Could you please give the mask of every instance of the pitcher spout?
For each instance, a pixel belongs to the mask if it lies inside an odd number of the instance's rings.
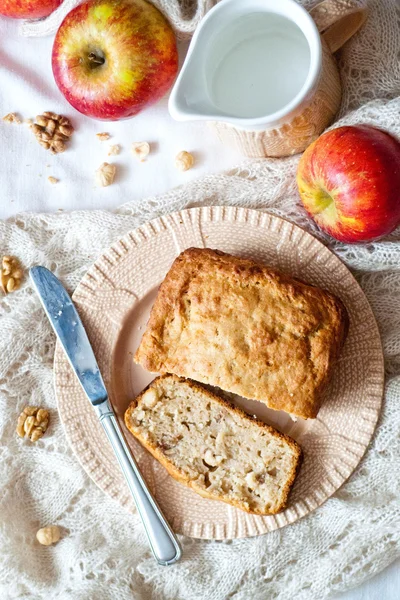
[[[215,45],[215,40],[218,36],[220,8],[218,4],[202,21],[196,31],[191,41],[184,64],[171,92],[168,106],[171,116],[177,121],[201,120],[212,121],[216,120],[229,121],[231,117],[220,109],[213,101],[210,91],[210,85],[209,74],[218,59],[209,49]],[[220,4],[223,8],[228,3],[223,0]]]
[[[209,101],[205,92],[206,86],[202,76],[202,69],[197,65],[198,61],[194,53],[187,59],[174,86],[170,96],[168,106],[171,116],[178,121],[206,120],[210,120],[214,112],[213,107]]]

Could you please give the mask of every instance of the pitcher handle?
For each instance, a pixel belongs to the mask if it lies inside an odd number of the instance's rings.
[[[315,22],[320,33],[326,42],[331,52],[334,53],[346,43],[358,30],[363,24],[367,17],[367,8],[359,6],[355,0],[323,0],[309,11]]]

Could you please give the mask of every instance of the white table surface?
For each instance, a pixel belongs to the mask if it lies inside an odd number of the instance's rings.
[[[76,129],[69,148],[65,153],[54,156],[40,146],[27,125],[11,125],[0,121],[0,174],[1,178],[0,219],[24,211],[46,211],[105,208],[114,208],[127,201],[136,200],[164,192],[205,174],[227,169],[241,160],[240,156],[228,148],[222,148],[204,122],[177,123],[168,115],[167,98],[130,120],[108,123],[83,117],[66,102],[54,83],[51,67],[52,37],[24,39],[18,36],[16,23],[0,18],[0,118],[10,112],[17,112],[24,118],[31,118],[49,109],[69,117]],[[103,161],[115,162],[118,170],[115,183],[107,188],[95,188],[94,172]],[[136,141],[148,141],[153,149],[147,161],[141,164],[131,155],[130,145]],[[173,158],[182,150],[193,152],[196,162],[195,167],[183,173],[176,169]],[[121,144],[122,152],[119,156],[107,157],[109,143]],[[109,142],[100,142],[94,134],[105,131],[113,135]],[[49,175],[59,178],[59,184],[51,185],[47,179]]]
[[[71,146],[65,154],[53,156],[38,145],[32,133],[26,125],[9,125],[0,121],[0,218],[8,218],[21,211],[47,211],[106,208],[111,209],[125,202],[162,193],[203,175],[228,169],[237,164],[241,159],[234,151],[220,145],[204,123],[176,123],[168,116],[166,99],[131,120],[114,123],[104,123],[83,117],[68,105],[55,86],[51,70],[52,37],[25,39],[18,36],[16,22],[0,18],[0,117],[10,112],[17,112],[24,118],[31,118],[48,109],[70,117],[76,129]],[[343,600],[398,600],[400,596],[400,561],[361,586],[337,597]],[[118,172],[116,182],[108,188],[96,188],[94,184],[94,171],[104,161],[117,163]],[[174,167],[174,157],[180,150],[188,150],[194,154],[196,161],[195,168],[182,174]],[[133,141],[149,141],[153,150],[146,163],[138,163],[131,154],[130,147]],[[123,150],[119,156],[107,157],[109,143],[120,144]],[[113,136],[109,142],[98,142],[95,133],[108,131]],[[61,180],[55,185],[51,185],[46,178],[51,175]]]

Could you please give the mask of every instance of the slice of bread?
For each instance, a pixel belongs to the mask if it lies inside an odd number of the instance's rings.
[[[247,512],[262,515],[274,514],[285,507],[290,489],[294,481],[301,460],[301,449],[295,441],[262,422],[253,418],[195,382],[172,375],[165,375],[158,378],[130,404],[125,414],[125,422],[128,429],[167,470],[178,481],[185,484],[204,497],[226,502]]]

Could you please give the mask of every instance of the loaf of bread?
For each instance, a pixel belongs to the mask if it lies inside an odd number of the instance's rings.
[[[149,322],[134,360],[153,373],[171,373],[196,380],[251,399],[262,401],[270,408],[285,411],[297,417],[315,418],[319,410],[323,394],[347,334],[348,319],[345,307],[340,300],[330,293],[303,283],[255,262],[208,249],[191,248],[185,251],[176,259],[161,286],[150,316]]]
[[[247,512],[262,515],[273,514],[283,509],[300,463],[301,450],[296,442],[262,422],[254,419],[193,381],[169,375],[158,378],[130,404],[125,414],[125,422],[128,429],[166,468],[173,477],[206,498],[224,501]]]

